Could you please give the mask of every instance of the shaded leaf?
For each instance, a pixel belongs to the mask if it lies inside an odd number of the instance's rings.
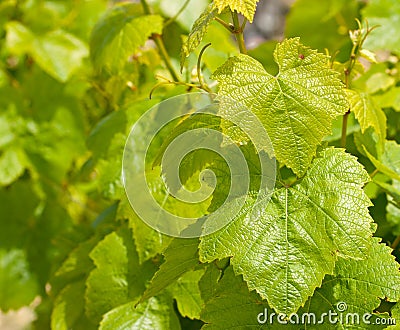
[[[165,256],[165,260],[153,277],[148,287],[144,293],[140,301],[142,302],[151,297],[155,296],[185,273],[199,264],[198,247],[199,242],[198,239],[191,239],[175,238],[168,247],[163,254]]]

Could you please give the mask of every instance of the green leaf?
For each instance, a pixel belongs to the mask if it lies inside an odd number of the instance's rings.
[[[231,256],[231,262],[237,275],[242,274],[250,289],[255,289],[276,311],[288,314],[296,311],[307,299],[321,283],[326,274],[332,274],[337,257],[363,259],[368,249],[372,233],[371,225],[373,221],[367,209],[372,204],[361,188],[370,179],[367,173],[354,157],[339,149],[330,148],[321,151],[313,162],[302,181],[290,187],[276,188],[270,200],[262,200],[257,204],[247,206],[226,226],[214,234],[201,238],[200,249],[200,261],[206,262]]]
[[[118,218],[124,218],[129,219],[129,225],[132,229],[134,239],[139,258],[139,262],[142,263],[150,259],[163,252],[171,242],[172,238],[159,232],[154,229],[150,227],[134,213],[130,204],[125,195],[124,198],[120,201],[118,211]]]
[[[377,157],[371,154],[369,150],[363,145],[364,151],[367,156],[373,164],[379,171],[396,180],[400,180],[400,145],[393,141],[384,141],[384,153],[378,153]]]
[[[16,249],[10,250],[0,249],[0,308],[4,311],[11,309],[17,309],[25,305],[29,305],[38,293],[38,286],[34,275],[30,272],[24,251]]]
[[[221,13],[225,8],[229,7],[232,12],[235,11],[242,14],[251,24],[253,21],[258,1],[260,0],[214,0],[215,7],[217,8],[219,13]]]
[[[360,124],[361,130],[363,134],[368,127],[373,127],[382,142],[386,139],[386,118],[385,114],[381,108],[376,105],[371,97],[366,93],[359,92],[351,90],[346,90],[350,106],[351,111],[354,112],[356,118]]]
[[[381,299],[385,299],[389,301],[398,301],[400,298],[400,278],[399,265],[391,254],[391,249],[384,244],[380,243],[380,238],[374,238],[370,249],[366,254],[366,259],[361,261],[355,260],[351,260],[339,259],[335,268],[335,275],[326,277],[321,288],[316,290],[314,295],[298,313],[307,312],[314,312],[317,316],[334,309],[339,314],[337,307],[337,303],[345,303],[343,312],[344,317],[348,313],[357,313],[360,318],[360,324],[356,328],[363,329],[373,327],[362,322],[362,316],[366,313],[372,313],[381,304]],[[340,317],[336,329],[354,328],[341,322]],[[376,317],[387,317],[388,315],[381,314]],[[369,321],[373,322],[373,317]]]
[[[152,15],[140,16],[141,12],[137,4],[129,3],[125,3],[112,7],[97,23],[92,32],[90,43],[90,50],[91,58],[95,68],[100,69],[104,67],[111,71],[119,71],[128,63],[129,57],[133,55],[146,41],[153,33],[162,34],[163,20],[161,16],[157,15]]]
[[[393,51],[400,55],[400,37],[397,32],[400,28],[400,3],[396,0],[371,0],[362,11],[363,18],[368,20],[369,26],[379,26],[368,37],[364,45],[365,49],[375,50],[384,49]]]
[[[168,247],[163,254],[165,258],[165,262],[160,267],[152,279],[148,287],[141,298],[140,303],[156,295],[184,274],[199,264],[198,247],[199,242],[198,239],[189,239],[175,238]]]
[[[10,184],[15,181],[18,177],[22,175],[25,169],[29,163],[26,158],[25,154],[22,150],[15,148],[8,148],[0,155],[0,185],[5,186]]]
[[[211,21],[215,18],[217,11],[213,5],[209,5],[196,21],[195,21],[186,41],[185,42],[182,47],[181,54],[181,60],[180,64],[182,69],[184,65],[185,59],[198,47],[206,33],[209,25]]]
[[[84,58],[88,56],[88,50],[86,44],[74,36],[60,29],[41,35],[35,35],[27,28],[18,22],[9,22],[7,25],[7,48],[12,52],[18,54],[29,53],[40,67],[47,73],[54,78],[62,82],[66,82],[82,65]]]
[[[386,92],[382,94],[374,95],[374,100],[379,106],[383,108],[387,108],[392,107],[395,111],[400,112],[400,87],[393,87]]]
[[[263,124],[272,142],[277,159],[283,165],[290,167],[298,176],[302,176],[309,166],[323,137],[330,134],[333,120],[338,116],[345,113],[348,107],[342,83],[337,78],[337,74],[327,66],[327,57],[302,45],[297,38],[287,40],[277,45],[274,54],[275,60],[279,66],[279,72],[275,77],[266,72],[260,63],[245,54],[230,59],[214,73],[213,77],[219,81],[219,93],[242,103],[248,107],[256,114]]]
[[[200,312],[202,308],[203,302],[200,291],[199,286],[199,282],[203,275],[204,275],[205,269],[200,269],[198,270],[189,271],[181,276],[169,289],[173,297],[177,302],[177,306],[180,313],[183,317],[187,317],[191,319],[200,319]]]
[[[168,297],[159,296],[157,297],[153,297],[136,307],[134,303],[131,302],[116,308],[106,314],[100,324],[100,330],[124,330],[128,329],[133,330],[169,330],[174,329],[178,330],[181,328],[177,317],[172,306],[171,301],[168,301]]]
[[[201,329],[219,329],[223,330],[230,329],[259,329],[261,326],[257,319],[258,314],[264,311],[264,307],[268,309],[268,305],[262,301],[259,295],[254,292],[250,292],[240,276],[235,276],[231,266],[224,271],[222,279],[218,281],[208,282],[201,282],[201,290],[210,290],[210,285],[213,293],[206,303],[201,313],[201,319],[207,324]]]
[[[51,329],[54,330],[83,329],[92,329],[93,325],[89,321],[84,314],[84,303],[85,281],[78,281],[66,286],[55,299],[54,305],[51,316]]]
[[[145,289],[145,282],[150,279],[154,272],[154,265],[150,262],[144,264],[140,266],[138,260],[131,234],[129,230],[124,229],[118,232],[114,232],[105,237],[91,252],[90,256],[97,267],[89,274],[86,283],[86,292],[85,296],[86,304],[86,313],[90,319],[96,322],[100,321],[103,314],[118,306],[132,301],[136,302]]]

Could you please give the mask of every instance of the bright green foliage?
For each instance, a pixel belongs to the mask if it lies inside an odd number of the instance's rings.
[[[400,146],[394,141],[386,141],[384,147],[384,153],[378,151],[377,157],[370,153],[367,148],[363,146],[365,152],[367,156],[377,169],[388,176],[396,180],[400,180]]]
[[[244,210],[228,225],[216,233],[202,238],[200,246],[200,259],[205,262],[232,256],[231,262],[237,274],[242,274],[250,289],[255,289],[278,312],[289,314],[297,310],[321,283],[325,275],[332,273],[337,257],[363,259],[370,243],[372,221],[367,209],[371,204],[361,188],[369,179],[367,174],[353,157],[337,149],[326,149],[319,154],[306,174],[302,182],[289,188],[280,188],[275,190],[269,204],[254,205],[257,211],[254,216]]]
[[[141,11],[136,4],[126,3],[114,7],[109,10],[96,25],[93,30],[90,43],[91,57],[95,67],[99,69],[104,67],[109,70],[122,70],[129,59],[138,49],[138,47],[143,46],[146,40],[154,33],[161,34],[163,21],[161,16],[155,15],[151,15],[141,16]]]
[[[351,90],[347,90],[348,97],[351,111],[354,112],[356,118],[360,124],[361,130],[363,134],[368,127],[373,127],[379,138],[383,142],[386,137],[386,118],[385,114],[381,108],[376,105],[370,96],[366,93],[359,92]]]
[[[204,274],[204,268],[199,270],[189,271],[183,275],[171,286],[170,290],[174,299],[177,301],[177,306],[179,311],[182,316],[187,317],[191,319],[200,319],[200,312],[203,305],[203,301],[201,297],[201,292],[199,288],[199,282]]]
[[[250,292],[240,276],[235,276],[231,266],[224,271],[222,279],[218,280],[219,272],[205,273],[211,279],[207,282],[202,279],[201,285],[203,291],[213,290],[212,294],[206,302],[201,315],[206,324],[202,329],[253,329],[258,329],[260,325],[257,320],[257,315],[265,310],[263,308],[269,308],[267,304],[262,302],[260,296],[253,292]]]
[[[125,329],[327,329],[384,329],[384,325],[347,325],[341,318],[337,324],[285,324],[262,322],[265,313],[325,313],[338,310],[338,302],[346,303],[346,313],[372,313],[371,322],[396,318],[400,323],[400,236],[400,92],[399,4],[397,0],[296,0],[289,9],[284,36],[258,44],[259,21],[251,33],[248,29],[255,16],[258,0],[107,1],[0,0],[0,324],[5,311],[31,305],[38,319],[26,328],[66,330]],[[140,122],[141,135],[133,141],[139,151],[146,151],[145,178],[155,201],[168,212],[193,218],[193,223],[206,214],[205,231],[222,218],[232,218],[226,227],[198,239],[177,239],[155,231],[139,218],[127,200],[121,173],[123,148],[133,124],[153,106],[173,96],[201,90],[233,98],[233,102],[223,102],[219,113],[235,117],[243,102],[263,123],[258,129],[251,119],[242,124],[256,135],[265,129],[272,141],[277,161],[271,196],[259,195],[260,178],[265,178],[257,151],[246,131],[223,118],[193,114],[162,128],[148,148],[143,137],[148,135],[147,123]],[[248,168],[234,175],[221,154],[200,148],[186,155],[177,169],[178,147],[161,163],[168,146],[177,137],[196,128],[221,131],[234,141]],[[180,183],[193,192],[203,184],[205,180],[210,196],[197,205],[180,201],[171,194],[182,192]],[[237,195],[247,199],[239,213],[233,207],[219,210],[231,190],[235,195],[240,190],[232,178],[244,181],[248,173],[249,189]],[[208,176],[199,175],[205,168],[214,172],[216,180],[215,191]],[[133,198],[143,204],[143,192],[133,187]],[[151,218],[162,221],[162,212],[155,206]],[[366,18],[370,27],[379,24],[360,45],[367,31]],[[135,155],[130,165],[136,167],[143,160]],[[206,135],[197,140],[208,146]],[[211,43],[199,59],[201,49]],[[168,175],[178,173],[180,181]],[[219,139],[223,150],[226,139]]]
[[[289,167],[300,177],[304,174],[316,153],[316,149],[324,136],[329,134],[333,119],[348,110],[342,83],[337,78],[337,73],[329,69],[326,56],[304,46],[295,38],[283,42],[276,47],[274,57],[279,66],[279,72],[275,77],[266,72],[260,63],[248,56],[242,55],[232,58],[214,73],[213,77],[219,81],[219,93],[242,103],[248,107],[259,117],[271,139],[278,161]]]
[[[57,297],[54,303],[54,308],[51,317],[51,328],[57,330],[65,330],[73,328],[76,329],[90,329],[91,325],[84,316],[84,300],[85,284],[82,280],[68,285],[63,289]]]
[[[256,9],[257,4],[259,0],[214,0],[214,3],[220,14],[225,8],[230,7],[228,8],[232,11],[236,11],[239,13],[243,14],[243,15],[250,23],[254,21],[253,20]]]
[[[140,300],[143,301],[158,294],[165,288],[176,280],[182,275],[192,269],[199,264],[199,259],[197,250],[198,248],[198,239],[174,239],[163,254],[165,258],[165,262],[160,267],[152,279],[147,289]]]
[[[0,249],[0,307],[2,310],[17,309],[27,304],[29,304],[38,292],[37,284],[34,277],[30,272],[28,266],[25,254],[22,250],[13,250],[7,251],[3,249]]]
[[[379,26],[366,41],[366,48],[374,50],[384,49],[393,51],[400,54],[400,40],[398,34],[400,27],[400,3],[396,0],[371,0],[362,12],[364,18],[367,19],[370,26]]]
[[[132,249],[134,245],[130,237],[131,233],[126,229],[118,233],[116,232],[110,234],[93,249],[90,255],[96,267],[90,274],[86,282],[87,287],[85,297],[87,303],[86,308],[86,312],[90,319],[94,321],[100,321],[103,314],[116,307],[132,301],[137,301],[145,289],[145,283],[153,275],[153,267],[151,263],[147,263],[139,266],[138,258],[136,252]],[[103,283],[107,283],[106,287]]]
[[[380,304],[380,299],[386,299],[389,301],[398,301],[400,298],[400,275],[398,265],[391,254],[391,249],[379,242],[379,239],[374,238],[371,248],[366,255],[366,259],[362,261],[339,259],[335,268],[335,275],[327,277],[324,281],[321,288],[317,289],[315,294],[298,313],[313,312],[317,315],[321,315],[330,309],[340,312],[337,308],[337,304],[342,302],[346,303],[347,307],[344,313],[357,313],[360,317],[360,325],[354,327],[360,329],[369,328],[369,325],[363,323],[362,320],[363,313],[372,313]],[[331,327],[336,329],[349,328],[351,327],[343,322],[339,321],[336,327]],[[370,323],[374,322],[374,318],[371,316]],[[387,317],[387,315],[380,315],[377,317]]]
[[[131,302],[116,308],[106,314],[100,324],[100,330],[123,330],[127,329],[136,330],[166,330],[173,329],[179,330],[180,326],[179,321],[173,309],[171,301],[166,296],[160,296],[151,298],[137,307]]]
[[[7,37],[6,44],[9,51],[18,55],[26,53],[30,54],[42,69],[55,78],[63,82],[67,81],[76,70],[82,65],[82,60],[89,55],[86,45],[81,41],[72,35],[62,30],[58,30],[47,33],[43,35],[36,36],[28,28],[17,22],[11,22],[7,24]]]
[[[199,17],[195,22],[185,42],[182,47],[181,62],[181,70],[182,70],[185,60],[194,50],[194,49],[198,47],[206,33],[209,25],[211,21],[215,18],[217,9],[213,6],[209,5],[203,13]]]

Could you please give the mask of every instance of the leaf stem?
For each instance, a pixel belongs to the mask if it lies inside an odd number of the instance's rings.
[[[399,237],[398,235],[393,243],[392,243],[391,247],[394,251],[400,243],[400,234]]]
[[[247,50],[245,45],[243,31],[243,29],[241,28],[245,26],[244,21],[242,27],[239,22],[239,17],[237,11],[233,11],[235,12],[232,12],[232,16],[234,28],[233,34],[234,32],[235,34],[239,48],[241,54],[247,54]]]
[[[347,131],[347,127],[348,119],[350,112],[350,110],[349,110],[343,115],[342,124],[341,142],[341,147],[343,148],[347,148],[346,147]]]
[[[173,66],[169,55],[166,49],[163,41],[161,35],[157,34],[153,34],[152,37],[158,49],[159,49],[160,55],[165,64],[173,79],[174,80],[178,82],[180,81],[179,75],[178,75]],[[150,8],[147,3],[146,0],[140,0],[143,10],[145,14],[150,15],[151,13]]]
[[[164,28],[166,27],[175,21],[181,14],[186,8],[190,2],[190,0],[186,0],[186,1],[176,14],[172,17],[164,24]]]
[[[198,79],[200,86],[200,88],[206,91],[211,92],[211,91],[208,86],[204,84],[201,73],[201,62],[202,56],[204,52],[211,44],[212,43],[207,43],[201,50],[198,58],[197,65],[197,73]]]
[[[228,30],[229,32],[233,33],[235,28],[234,27],[232,24],[226,22],[220,18],[219,17],[215,17],[215,20]]]

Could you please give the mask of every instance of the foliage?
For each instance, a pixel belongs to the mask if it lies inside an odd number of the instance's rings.
[[[288,14],[284,41],[266,41],[247,51],[245,27],[256,19],[257,0],[182,1],[169,7],[166,1],[93,1],[7,0],[0,2],[0,306],[2,312],[26,306],[39,296],[34,329],[178,329],[317,328],[318,324],[290,324],[293,315],[322,314],[331,311],[352,313],[369,314],[377,329],[389,326],[390,316],[399,323],[400,281],[400,144],[399,4],[397,0],[342,1],[297,0]],[[228,121],[192,115],[171,126],[154,140],[146,162],[147,177],[156,201],[171,212],[210,215],[225,201],[231,177],[224,160],[205,148],[187,155],[179,165],[180,177],[188,191],[199,189],[198,176],[204,169],[214,170],[218,185],[211,197],[199,207],[185,208],[169,194],[179,189],[168,181],[169,172],[160,161],[170,142],[177,136],[196,128],[212,128],[231,136],[247,160],[251,186],[242,209],[221,230],[199,238],[172,238],[149,227],[134,213],[124,192],[121,172],[123,151],[128,134],[143,113],[164,99],[198,90],[233,99],[235,103],[247,106],[270,137],[277,163],[276,183],[270,196],[257,195],[261,177],[256,148],[243,131]],[[326,329],[366,328],[365,324],[350,324],[342,318],[336,324],[324,323]],[[260,324],[259,314],[284,313],[280,322]]]

